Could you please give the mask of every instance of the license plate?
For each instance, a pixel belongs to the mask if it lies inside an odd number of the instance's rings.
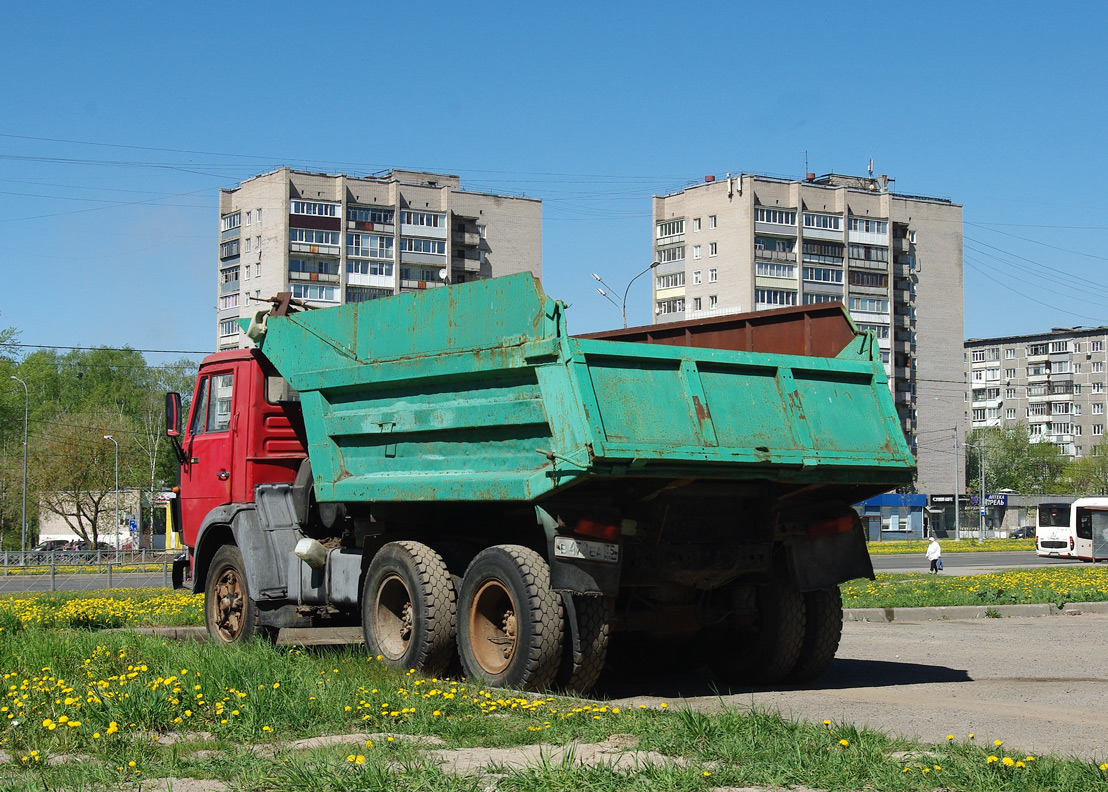
[[[554,542],[554,556],[560,558],[575,559],[608,563],[619,563],[619,544],[599,542],[578,539],[566,536],[556,536]]]

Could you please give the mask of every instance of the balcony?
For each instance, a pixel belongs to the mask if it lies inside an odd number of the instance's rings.
[[[795,251],[785,251],[773,250],[755,249],[754,254],[756,260],[776,262],[783,262],[795,264],[796,260],[796,256]]]
[[[469,247],[479,247],[481,240],[480,234],[476,232],[461,232],[455,231],[452,237],[453,244]]]
[[[289,271],[289,281],[304,282],[339,283],[339,275],[326,273],[314,273],[294,271]]]
[[[240,282],[237,278],[236,280],[223,282],[220,285],[219,294],[225,294],[238,291],[240,287]]]

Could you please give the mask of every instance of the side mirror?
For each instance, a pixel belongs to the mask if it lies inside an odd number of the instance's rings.
[[[166,415],[166,435],[172,438],[176,438],[180,436],[181,417],[181,394],[174,392],[166,393],[165,407]]]

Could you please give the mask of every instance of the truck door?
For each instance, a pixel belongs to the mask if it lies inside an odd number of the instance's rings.
[[[195,541],[196,533],[205,516],[215,507],[231,503],[234,442],[237,416],[233,411],[234,393],[234,372],[227,371],[207,373],[200,377],[193,402],[186,447],[186,463],[182,466],[181,507],[185,542],[190,545]]]

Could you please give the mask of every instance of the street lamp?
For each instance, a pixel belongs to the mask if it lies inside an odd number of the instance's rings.
[[[593,272],[592,277],[608,289],[608,292],[598,287],[597,292],[611,302],[621,310],[623,327],[627,328],[626,303],[631,285],[640,277],[658,266],[661,262],[656,261],[651,263],[648,267],[635,275],[628,283],[624,291],[622,299],[609,293],[615,291],[612,287],[603,280],[599,274]]]
[[[25,393],[25,405],[23,451],[22,514],[21,545],[21,554],[26,551],[27,518],[26,513],[27,481],[28,439],[28,427],[29,395],[26,383],[21,379],[13,375],[10,378],[17,381],[23,386]]]
[[[115,447],[115,530],[116,550],[119,550],[120,545],[119,536],[120,514],[119,491],[119,446],[117,441],[115,441],[112,435],[104,435],[103,439],[112,441]]]

